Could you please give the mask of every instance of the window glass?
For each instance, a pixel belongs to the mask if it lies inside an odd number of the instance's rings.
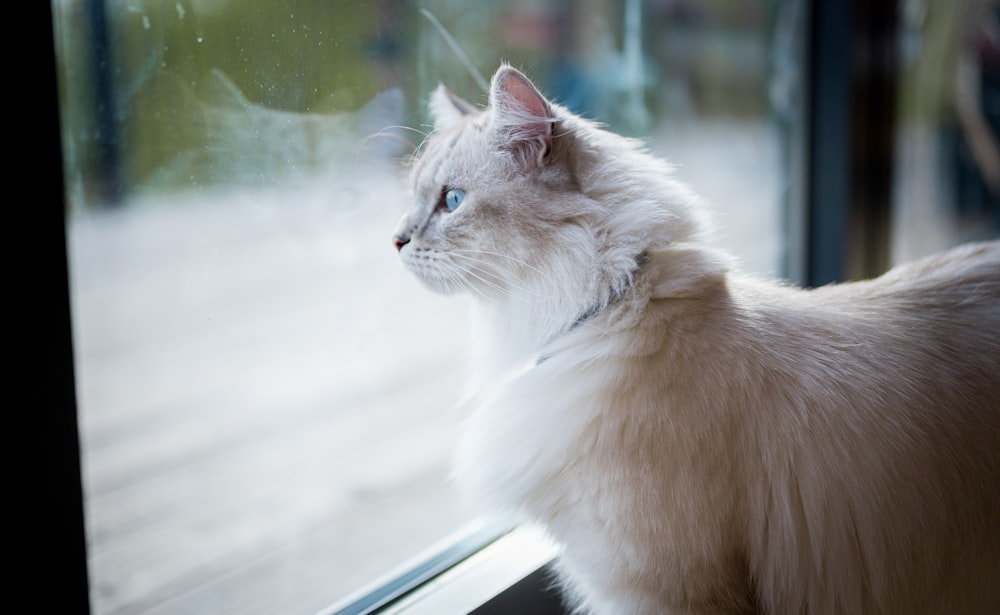
[[[68,194],[68,235],[92,602],[95,613],[314,613],[383,576],[472,520],[447,478],[448,460],[462,418],[452,409],[463,384],[469,298],[441,298],[423,289],[398,263],[389,236],[406,205],[405,160],[428,132],[425,100],[439,81],[478,104],[486,100],[481,84],[503,59],[525,70],[550,97],[616,131],[642,138],[702,194],[718,215],[720,239],[752,272],[777,275],[784,245],[781,218],[787,176],[781,147],[797,91],[792,27],[799,2],[658,0],[455,3],[449,2],[289,0],[54,0]]]
[[[900,3],[900,53],[901,75],[899,86],[900,117],[897,128],[892,255],[895,261],[909,260],[959,243],[1000,235],[1000,43],[1000,4],[992,0],[905,0]]]

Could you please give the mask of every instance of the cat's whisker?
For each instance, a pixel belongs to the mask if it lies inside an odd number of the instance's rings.
[[[451,265],[458,271],[468,276],[470,276],[480,281],[488,287],[498,292],[503,295],[510,297],[516,297],[509,290],[497,282],[491,280],[475,272],[473,269],[465,267],[461,267],[457,264]],[[473,286],[469,286],[482,293],[481,294],[485,299],[485,295],[482,290]],[[500,278],[494,274],[490,274],[498,279]]]
[[[376,141],[381,142],[400,143],[400,149],[411,149],[415,146],[415,142],[403,135],[393,131],[398,129],[409,130],[413,130],[422,135],[419,131],[402,126],[388,126],[361,139],[357,144],[354,151],[355,155],[361,155]]]
[[[445,278],[445,284],[449,289],[462,290],[468,290],[471,292],[478,292],[478,290],[468,285],[463,278],[462,273],[460,269],[445,263],[442,268],[443,277]]]
[[[469,254],[480,254],[500,257],[509,260],[515,264],[531,270],[540,275],[547,280],[553,279],[549,274],[541,269],[511,255],[498,252],[483,250],[459,249],[452,249],[451,253],[458,253],[462,255]]]
[[[414,133],[421,136],[423,141],[429,136],[429,132],[424,131],[413,127],[402,125],[392,125],[394,126],[389,126],[382,130],[397,129],[407,131]]]
[[[463,267],[456,263],[452,263],[442,262],[441,265],[447,269],[449,273],[454,273],[453,282],[457,287],[476,293],[480,298],[489,299],[484,290],[475,285],[468,284],[463,277],[467,276],[471,276],[479,280],[489,287],[503,295],[514,297],[507,289],[478,275],[470,269]]]
[[[487,269],[480,269],[481,275],[471,268],[460,263],[450,262],[440,262],[441,265],[448,267],[451,271],[460,275],[469,276],[481,281],[486,286],[504,296],[526,303],[530,303],[530,299],[548,298],[547,296],[532,290],[518,286],[513,286],[502,276]],[[481,298],[488,299],[483,289],[463,282],[460,286],[477,292]],[[487,262],[457,254],[452,255],[462,257],[474,264],[482,264]],[[507,282],[506,287],[498,282]],[[484,275],[495,279],[495,282]]]
[[[413,163],[419,161],[420,157],[427,145],[433,135],[435,134],[436,130],[433,126],[422,125],[422,127],[426,127],[430,130],[426,132],[413,128],[410,129],[419,134],[423,134],[424,136],[423,140],[414,148],[410,156],[408,167],[412,168]]]
[[[550,298],[550,295],[522,286],[513,284],[504,277],[486,269],[480,269],[483,273],[492,276],[498,280],[504,281],[514,290],[518,291],[522,294],[544,299]],[[489,264],[488,261],[463,254],[453,250],[449,253],[455,257],[464,259],[475,264]],[[470,270],[468,270],[469,275],[474,275],[485,282],[487,281]],[[512,293],[508,292],[508,296],[516,296]]]

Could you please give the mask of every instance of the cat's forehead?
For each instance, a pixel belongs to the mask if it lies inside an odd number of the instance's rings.
[[[442,130],[436,130],[429,138],[413,169],[411,181],[415,188],[427,184],[439,184],[467,176],[475,169],[487,164],[490,157],[485,131],[485,114],[481,113],[458,124]]]

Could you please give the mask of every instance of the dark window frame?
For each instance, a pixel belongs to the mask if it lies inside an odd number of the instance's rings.
[[[8,288],[8,327],[13,329],[13,374],[9,381],[17,392],[16,401],[7,411],[15,415],[13,464],[15,521],[10,528],[16,533],[14,594],[35,608],[64,613],[89,613],[89,602],[79,440],[77,423],[65,230],[65,206],[56,65],[51,2],[29,3],[27,43],[32,61],[19,62],[17,86],[31,89],[31,103],[14,107],[23,115],[24,139],[13,142],[26,147],[30,173],[12,177],[12,183],[28,183],[26,190],[10,202],[7,227],[16,238],[8,244],[16,248],[9,262],[15,278]]]

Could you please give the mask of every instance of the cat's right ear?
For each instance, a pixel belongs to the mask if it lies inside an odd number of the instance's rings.
[[[490,93],[490,106],[493,112],[492,128],[500,147],[511,154],[524,169],[537,169],[544,165],[544,161],[551,149],[554,118],[550,104],[526,76],[508,65],[502,65],[493,76]]]
[[[476,107],[455,94],[441,83],[431,94],[429,108],[435,129],[444,129],[455,124],[467,115],[479,111]]]

